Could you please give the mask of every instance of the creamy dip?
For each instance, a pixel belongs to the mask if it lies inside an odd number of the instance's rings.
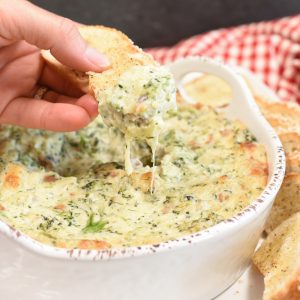
[[[180,105],[177,111],[165,113],[165,125],[161,130],[156,156],[157,165],[153,185],[154,193],[151,193],[151,169],[153,162],[151,148],[143,141],[132,141],[132,156],[134,170],[129,176],[124,170],[124,136],[118,129],[106,127],[100,117],[86,128],[76,132],[62,134],[4,126],[0,132],[2,164],[0,178],[1,191],[0,204],[0,219],[37,240],[57,247],[91,249],[133,246],[160,242],[173,239],[205,229],[235,215],[257,198],[264,188],[267,180],[267,166],[265,150],[245,126],[238,121],[228,121],[223,114],[207,106],[197,107]],[[130,104],[124,111],[130,111]]]
[[[159,66],[142,66],[140,65],[131,67],[121,75],[116,85],[106,89],[102,93],[97,95],[100,111],[104,121],[107,125],[117,127],[120,131],[124,133],[126,142],[125,163],[125,170],[130,174],[133,170],[130,158],[130,152],[131,142],[133,139],[144,140],[149,144],[155,154],[159,134],[164,123],[163,118],[166,112],[176,109],[176,92],[175,83],[172,75],[165,67]]]

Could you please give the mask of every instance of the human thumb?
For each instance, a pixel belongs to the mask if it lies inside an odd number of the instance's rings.
[[[89,71],[101,72],[109,67],[109,61],[103,54],[92,48],[87,45],[81,36],[75,23],[69,19],[61,17],[38,7],[26,1],[20,0],[0,0],[0,36],[8,40],[24,40],[31,44],[36,46],[41,49],[49,49],[52,55],[60,62],[70,67],[84,72]]]

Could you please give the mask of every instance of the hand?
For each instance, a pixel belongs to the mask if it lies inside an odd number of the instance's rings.
[[[41,57],[40,49],[49,49],[54,57],[62,63],[68,66],[81,71],[93,71],[100,72],[107,68],[109,64],[105,56],[94,49],[88,47],[80,36],[75,23],[68,19],[50,13],[24,0],[0,0],[0,89],[1,93],[0,104],[0,124],[8,124],[58,131],[70,131],[77,130],[87,125],[98,114],[97,101],[90,95],[85,95],[74,87],[65,82],[58,74],[48,68]],[[44,95],[42,99],[34,99],[35,94],[40,86],[45,86],[52,90]]]

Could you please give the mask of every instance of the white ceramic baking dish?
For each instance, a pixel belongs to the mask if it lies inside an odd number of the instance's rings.
[[[197,71],[214,74],[221,77],[230,84],[233,89],[234,98],[228,109],[228,117],[239,119],[248,126],[261,143],[265,145],[268,153],[269,173],[268,185],[258,199],[234,217],[206,230],[174,240],[155,245],[96,251],[59,249],[44,245],[13,229],[4,223],[0,222],[0,290],[0,299],[20,299],[41,300],[45,299],[66,300],[70,299],[141,300],[205,300],[215,297],[233,283],[244,271],[248,265],[261,233],[275,196],[278,191],[284,176],[285,164],[284,154],[281,143],[274,131],[260,113],[244,81],[237,71],[225,65],[221,62],[201,57],[192,57],[177,61],[169,66],[179,85],[183,77],[188,73]],[[250,76],[244,74],[253,86],[255,86],[261,96],[273,95],[267,87]]]

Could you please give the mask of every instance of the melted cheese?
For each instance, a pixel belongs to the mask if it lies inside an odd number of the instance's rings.
[[[159,137],[159,143],[156,153],[156,170],[154,176],[151,171],[154,160],[150,145],[141,141],[133,141],[131,146],[134,170],[129,176],[124,170],[124,136],[118,129],[105,127],[100,117],[86,128],[78,132],[68,133],[51,133],[8,126],[1,129],[0,134],[2,163],[0,177],[1,192],[0,203],[0,218],[17,229],[42,242],[59,247],[72,248],[96,248],[121,247],[157,243],[180,237],[212,226],[238,213],[260,195],[265,186],[267,179],[267,167],[265,149],[239,121],[229,121],[223,115],[208,107],[197,108],[181,105],[177,112],[170,112],[166,114],[164,127]]]
[[[176,109],[176,92],[175,83],[171,73],[165,67],[157,66],[133,66],[121,75],[116,85],[105,90],[103,94],[97,95],[100,104],[99,107],[105,123],[111,126],[117,127],[120,131],[124,133],[126,140],[125,168],[128,174],[132,173],[133,169],[130,158],[130,145],[132,140],[145,140],[151,147],[155,153],[158,137],[164,122],[163,118],[167,111]]]

